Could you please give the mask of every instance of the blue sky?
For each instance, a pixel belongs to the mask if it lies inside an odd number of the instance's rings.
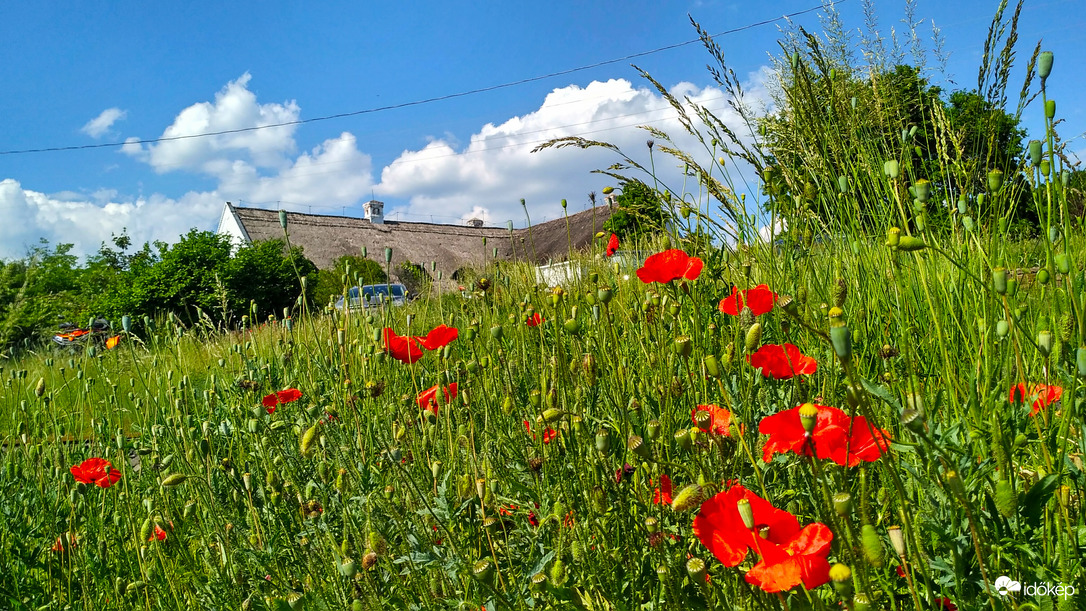
[[[98,144],[278,123],[398,104],[547,75],[694,39],[689,14],[714,34],[818,6],[816,1],[750,2],[634,2],[467,3],[433,2],[373,3],[173,3],[117,2],[75,9],[46,3],[9,3],[0,9],[0,151]],[[528,154],[536,142],[555,136],[580,135],[613,142],[643,157],[646,134],[633,126],[647,123],[677,134],[674,114],[628,64],[637,63],[668,87],[723,111],[727,103],[704,67],[710,56],[697,44],[460,98],[337,119],[208,138],[71,151],[0,155],[0,257],[22,256],[39,238],[76,244],[77,253],[94,252],[102,241],[126,228],[135,241],[172,240],[189,228],[214,229],[224,201],[332,214],[360,214],[360,203],[376,196],[394,219],[454,223],[476,215],[496,225],[525,222],[519,199],[526,198],[533,221],[560,216],[561,197],[578,211],[609,181],[589,171],[613,163],[613,155],[569,149]],[[1012,97],[1021,85],[1023,66],[1038,39],[1057,56],[1049,85],[1069,148],[1086,158],[1086,112],[1078,102],[1086,92],[1076,62],[1086,55],[1086,9],[1080,0],[1027,0],[1020,24],[1019,65],[1011,80]],[[984,38],[997,1],[914,1],[921,35],[930,39],[932,19],[946,40],[950,84],[934,76],[946,88],[974,87]],[[754,105],[767,101],[769,53],[777,53],[780,21],[719,37],[731,68],[745,81]],[[904,32],[905,2],[873,1],[883,36]],[[862,0],[837,3],[844,25],[857,32],[864,27]],[[819,11],[795,17],[794,22],[820,32]],[[1037,104],[1024,115],[1024,125],[1036,134],[1041,127]]]

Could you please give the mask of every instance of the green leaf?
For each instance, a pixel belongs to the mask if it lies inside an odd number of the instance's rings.
[[[1046,476],[1029,488],[1021,503],[1022,510],[1021,514],[1028,525],[1035,528],[1038,524],[1043,513],[1044,508],[1052,496],[1058,485],[1058,475],[1052,474]]]

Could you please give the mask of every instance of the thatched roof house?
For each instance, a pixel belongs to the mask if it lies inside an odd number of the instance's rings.
[[[385,221],[383,215],[383,203],[372,201],[363,205],[365,218],[287,212],[287,231],[292,245],[301,246],[306,256],[320,268],[330,268],[338,258],[347,254],[360,255],[364,246],[368,257],[384,265],[384,248],[392,248],[392,267],[407,261],[428,268],[434,262],[445,279],[455,279],[462,268],[480,267],[494,259],[496,248],[498,260],[528,261],[540,264],[568,259],[570,245],[575,250],[588,246],[610,216],[609,206],[603,206],[522,229],[487,227],[475,218],[463,225]],[[217,233],[231,235],[239,244],[284,237],[278,211],[235,206],[227,202],[222,213]]]

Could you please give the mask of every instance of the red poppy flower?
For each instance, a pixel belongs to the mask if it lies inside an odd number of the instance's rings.
[[[1009,394],[1009,403],[1024,402],[1033,400],[1032,405],[1031,416],[1036,415],[1040,410],[1061,399],[1063,390],[1061,386],[1053,386],[1041,384],[1033,384],[1028,387],[1028,392],[1026,384],[1021,383],[1011,387]]]
[[[672,483],[669,476],[663,473],[660,478],[660,484],[654,490],[653,504],[663,504],[670,505],[673,500],[673,490]]]
[[[302,397],[302,392],[294,388],[290,388],[267,395],[262,400],[262,405],[266,408],[269,414],[274,413],[276,405],[296,401]]]
[[[806,589],[810,590],[828,582],[830,566],[826,558],[833,538],[832,533],[827,526],[821,523],[814,523],[806,526],[800,532],[779,544],[769,540],[759,542],[762,560],[748,571],[745,577],[746,581],[770,593],[787,591],[802,583]]]
[[[739,291],[737,286],[732,286],[732,294],[719,302],[718,308],[722,313],[737,316],[744,306],[749,307],[755,316],[767,313],[773,309],[777,296],[765,283],[745,291]]]
[[[613,256],[619,247],[619,241],[618,236],[612,233],[608,242],[606,250],[606,256],[610,257]]]
[[[113,467],[111,463],[104,459],[95,457],[83,461],[80,465],[72,466],[70,470],[77,482],[96,485],[102,488],[108,488],[118,481],[122,476],[121,472]]]
[[[420,341],[420,345],[427,350],[434,350],[442,348],[458,338],[458,328],[448,327],[443,324],[436,327],[429,332],[425,338],[412,338]]]
[[[383,329],[384,348],[386,352],[398,361],[410,364],[416,362],[421,358],[423,353],[418,344],[418,338],[407,336],[398,336],[390,327]]]
[[[536,327],[540,325],[544,320],[537,311],[533,316],[529,317],[525,322],[526,326],[532,327]]]
[[[795,515],[777,508],[741,485],[736,485],[704,502],[693,524],[694,533],[722,564],[732,567],[741,564],[750,549],[761,556],[761,561],[747,573],[747,581],[769,592],[785,591],[801,583],[810,590],[829,581],[829,565],[826,559],[833,536],[825,524],[815,523],[801,529]],[[737,504],[740,499],[746,499],[752,512],[755,528],[749,530],[744,523]]]
[[[696,409],[692,411],[692,421],[697,424],[697,415],[699,411],[706,411],[710,413],[711,417],[710,424],[708,430],[720,435],[726,436],[730,436],[731,412],[714,404],[708,405],[698,405]]]
[[[931,602],[938,608],[944,609],[947,611],[957,611],[956,605],[948,598],[936,598]]]
[[[817,369],[817,362],[814,358],[803,355],[795,345],[788,343],[782,345],[766,344],[759,348],[755,353],[748,356],[747,360],[750,365],[756,369],[761,369],[763,377],[771,377],[777,379],[788,379],[797,374],[814,374]]]
[[[75,533],[71,532],[66,532],[58,536],[53,546],[51,547],[51,551],[62,554],[72,549],[75,549],[78,545]]]
[[[636,271],[638,278],[644,283],[667,283],[673,280],[680,279],[695,280],[700,274],[704,264],[700,258],[688,256],[684,251],[677,249],[671,249],[648,257],[643,266]]]
[[[814,404],[818,412],[810,438],[815,448],[815,456],[820,459],[829,459],[842,466],[855,466],[862,461],[874,462],[888,449],[889,432],[871,427],[865,417],[851,418],[839,408]],[[759,425],[759,432],[770,436],[763,449],[763,460],[769,462],[775,453],[791,452],[802,455],[811,456],[811,447],[799,413],[802,405],[764,418]]]
[[[547,427],[543,434],[543,443],[548,444],[554,439],[558,436],[558,431],[552,428]],[[528,420],[524,420],[523,423],[525,426],[528,433],[531,434],[532,438],[535,439],[535,435],[536,434],[532,433],[530,424]]]
[[[438,411],[437,398],[437,393],[439,386],[436,385],[418,394],[416,398],[416,402],[420,409],[430,410],[436,415]],[[442,389],[445,404],[457,397],[457,383],[452,383]]]
[[[161,542],[167,540],[167,533],[156,523],[154,526],[154,531],[152,536],[148,538],[148,542],[156,540]]]

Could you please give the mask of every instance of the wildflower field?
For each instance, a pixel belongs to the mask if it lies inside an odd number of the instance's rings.
[[[763,164],[766,210],[789,221],[784,240],[761,240],[725,176],[722,125],[696,114],[710,164],[695,164],[658,132],[648,154],[679,157],[699,186],[692,191],[656,185],[671,221],[660,231],[627,241],[601,234],[592,251],[575,254],[587,273],[563,287],[537,287],[532,266],[508,261],[477,272],[469,296],[429,294],[405,307],[347,313],[298,311],[226,332],[149,319],[114,350],[28,355],[0,369],[0,608],[21,609],[736,609],[1077,609],[1086,607],[1086,472],[1085,244],[1051,135],[1054,110],[1044,125],[1049,137],[1019,169],[1042,227],[1037,237],[1012,239],[1005,212],[1014,183],[997,169],[959,193],[912,163],[906,125],[900,151],[868,150],[830,175]],[[829,229],[816,220],[818,207],[875,197],[886,203],[882,217],[842,213]],[[957,202],[944,224],[933,214],[939,201]],[[623,251],[652,253],[631,266],[621,263]],[[805,56],[792,59],[796,79],[810,71]],[[1052,71],[1052,57],[1038,58],[1042,80]],[[566,140],[551,145],[603,146]],[[626,156],[625,169],[644,167]]]

